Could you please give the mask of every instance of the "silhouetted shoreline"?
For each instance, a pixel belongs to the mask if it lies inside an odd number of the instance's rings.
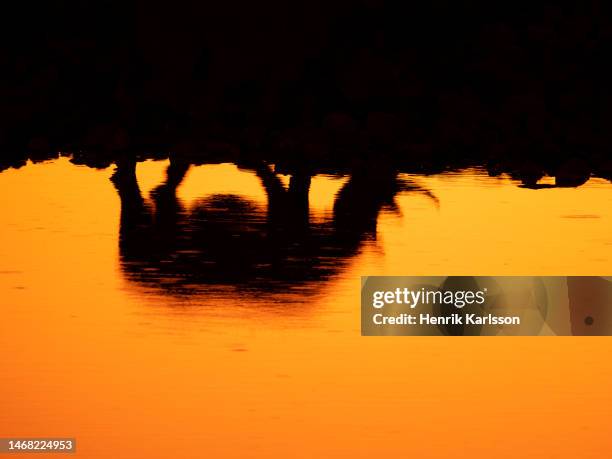
[[[392,169],[397,173],[405,173],[429,175],[472,168],[484,168],[490,176],[508,175],[525,187],[539,189],[554,187],[575,187],[584,185],[592,176],[612,180],[612,175],[606,168],[598,167],[597,161],[576,157],[515,159],[492,157],[482,160],[429,155],[409,156],[392,156],[381,152],[378,156],[371,154],[349,157],[328,156],[309,159],[303,156],[263,154],[242,154],[238,148],[232,149],[228,146],[226,150],[207,151],[178,154],[160,152],[155,154],[119,152],[107,153],[66,152],[41,155],[11,155],[0,160],[0,172],[9,168],[17,169],[25,165],[29,160],[35,163],[56,159],[65,156],[70,157],[72,163],[98,169],[102,169],[127,161],[139,162],[147,160],[163,160],[168,159],[180,161],[193,165],[232,163],[240,167],[252,168],[253,166],[267,164],[273,166],[275,173],[294,175],[306,174],[312,176],[319,174],[342,175],[350,175],[365,166],[377,163]],[[555,178],[555,183],[542,185],[537,183],[546,176]]]

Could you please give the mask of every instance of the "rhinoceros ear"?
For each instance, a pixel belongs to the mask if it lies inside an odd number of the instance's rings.
[[[567,281],[568,285],[568,293],[570,310],[571,330],[574,335],[612,335],[612,277],[568,277]]]

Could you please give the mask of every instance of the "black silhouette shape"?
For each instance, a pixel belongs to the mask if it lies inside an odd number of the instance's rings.
[[[112,179],[121,199],[120,240],[121,268],[128,280],[173,295],[189,295],[214,291],[216,286],[232,286],[238,289],[263,293],[286,293],[298,288],[301,294],[316,291],[324,281],[342,270],[348,260],[358,253],[363,241],[376,238],[376,222],[381,209],[386,206],[394,208],[394,197],[401,191],[424,193],[435,199],[428,191],[400,179],[393,168],[365,164],[355,171],[337,195],[332,217],[322,222],[314,222],[310,217],[308,197],[311,175],[308,170],[294,171],[287,189],[268,164],[259,163],[250,168],[257,175],[267,195],[267,206],[263,207],[237,195],[214,195],[199,201],[192,210],[185,209],[175,193],[191,164],[173,158],[167,170],[166,181],[151,193],[153,203],[147,202],[142,196],[136,179],[134,159],[120,162]]]

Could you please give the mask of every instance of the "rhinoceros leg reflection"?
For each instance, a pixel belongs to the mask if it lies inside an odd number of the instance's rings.
[[[150,245],[147,241],[151,238],[152,234],[151,224],[153,215],[150,205],[143,199],[136,175],[136,161],[131,158],[117,162],[116,169],[111,179],[119,195],[121,207],[120,216],[119,246],[122,260],[140,260],[149,253]]]

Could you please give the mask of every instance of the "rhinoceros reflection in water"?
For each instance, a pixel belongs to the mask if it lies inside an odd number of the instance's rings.
[[[297,291],[300,295],[315,291],[324,280],[341,271],[349,259],[357,253],[363,241],[375,238],[378,215],[384,206],[394,207],[395,195],[403,190],[423,193],[436,200],[429,192],[399,178],[392,168],[366,166],[353,173],[336,196],[332,216],[321,222],[315,222],[310,218],[308,197],[311,177],[308,173],[294,173],[287,188],[267,164],[250,167],[260,180],[267,197],[267,207],[235,195],[214,195],[202,200],[188,211],[177,198],[176,190],[191,165],[172,159],[166,173],[166,181],[152,192],[153,206],[143,198],[135,176],[135,161],[120,162],[112,179],[120,196],[121,204],[120,239],[121,268],[129,280],[166,294],[182,296],[208,292],[231,286],[261,293],[284,293]]]

